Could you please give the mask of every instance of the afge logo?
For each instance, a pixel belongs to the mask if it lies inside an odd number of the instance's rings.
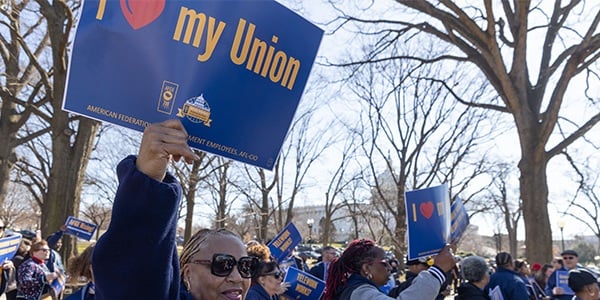
[[[203,123],[205,126],[210,127],[212,121],[210,118],[211,109],[208,103],[204,98],[203,93],[199,96],[193,97],[187,100],[182,108],[178,109],[178,113],[177,116],[182,118],[185,117],[192,122],[197,123]]]
[[[166,0],[120,0],[120,6],[124,16],[127,21],[134,30],[137,30],[150,24],[160,16],[165,8]],[[96,16],[96,20],[102,20],[103,18],[106,7],[107,0],[99,0],[98,4],[99,4]]]
[[[170,115],[172,112],[174,105],[174,101],[177,95],[178,85],[175,83],[167,81],[163,81],[163,82],[157,108],[157,111]]]

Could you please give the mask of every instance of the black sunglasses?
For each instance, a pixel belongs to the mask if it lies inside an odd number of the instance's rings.
[[[276,279],[278,280],[282,278],[283,278],[283,272],[279,271],[275,272],[272,272],[263,274],[260,276],[272,276]]]
[[[240,274],[244,278],[251,278],[257,273],[257,269],[259,261],[258,258],[248,256],[242,257],[237,261],[234,256],[227,254],[223,254],[217,253],[213,255],[212,260],[194,260],[190,263],[197,264],[210,265],[211,271],[212,274],[219,277],[226,277],[230,275],[236,265]]]

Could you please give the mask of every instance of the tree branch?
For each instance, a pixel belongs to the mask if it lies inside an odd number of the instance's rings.
[[[582,136],[595,126],[600,120],[600,112],[587,121],[584,125],[579,128],[569,136],[550,150],[547,153],[546,159],[548,160],[552,157],[560,153],[564,149],[571,144],[578,138]]]

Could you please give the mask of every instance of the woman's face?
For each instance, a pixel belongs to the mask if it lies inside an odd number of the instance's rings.
[[[391,267],[387,259],[384,258],[384,252],[382,251],[380,252],[382,253],[370,262],[363,265],[363,270],[367,277],[374,283],[378,286],[383,286],[388,282],[390,273],[391,271]]]
[[[548,268],[545,273],[546,278],[549,278],[554,271],[555,270],[552,266],[551,268]]]
[[[34,251],[32,256],[40,260],[46,260],[48,259],[50,254],[50,250],[48,246],[43,246],[39,249]]]
[[[184,267],[182,279],[195,300],[216,300],[220,299],[227,300],[239,300],[244,299],[250,284],[250,279],[242,278],[236,265],[228,276],[224,277],[215,276],[211,272],[211,266],[208,264],[201,264],[187,263]],[[224,235],[215,235],[210,237],[204,242],[205,246],[192,257],[189,261],[204,260],[211,261],[214,253],[228,254],[235,257],[236,261],[241,257],[246,256],[246,248],[240,240],[234,236]]]
[[[526,261],[521,268],[520,270],[520,274],[521,273],[528,276],[531,273],[529,264]]]
[[[267,292],[271,296],[278,294],[283,277],[283,274],[278,267],[276,269],[259,277],[258,281],[261,285]]]

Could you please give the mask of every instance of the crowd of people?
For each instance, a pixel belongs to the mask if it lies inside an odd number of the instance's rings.
[[[244,244],[240,237],[227,230],[200,230],[186,243],[179,260],[175,243],[176,224],[181,188],[177,181],[167,170],[170,159],[191,162],[198,157],[187,144],[187,133],[179,121],[171,120],[146,127],[138,155],[125,158],[117,168],[120,185],[115,198],[111,223],[107,231],[99,240],[93,255],[94,274],[97,299],[153,299],[176,300],[227,299],[275,299],[287,289],[280,266],[271,259],[267,248],[259,243]],[[322,261],[308,271],[325,282],[326,288],[322,298],[326,300],[401,299],[438,299],[446,296],[447,285],[452,282],[452,273],[459,273],[463,281],[457,289],[456,299],[489,299],[489,290],[496,290],[506,299],[536,299],[540,297],[561,299],[567,292],[553,281],[558,271],[546,266],[538,268],[544,275],[532,281],[527,279],[529,266],[524,261],[516,261],[507,253],[497,253],[494,273],[483,258],[475,256],[466,258],[458,265],[449,246],[445,247],[419,270],[415,271],[410,283],[403,288],[393,289],[394,297],[387,296],[380,287],[387,285],[392,277],[392,267],[384,249],[370,240],[360,239],[350,243],[340,256],[331,248],[323,248]],[[599,299],[597,283],[589,284],[588,272],[576,269],[577,254],[570,250],[562,253],[563,269],[569,270],[568,285],[579,300]],[[122,249],[122,245],[128,243],[143,249],[144,258],[136,259]]]
[[[69,262],[69,275],[88,279],[87,285],[67,299],[98,300],[139,299],[174,300],[266,300],[281,299],[291,285],[284,281],[286,267],[271,257],[269,247],[256,241],[244,243],[238,235],[226,229],[202,229],[195,233],[185,244],[179,256],[175,240],[181,188],[175,177],[166,172],[170,161],[184,159],[188,164],[199,157],[187,146],[187,134],[180,121],[170,120],[147,127],[143,135],[138,155],[126,157],[117,167],[119,186],[114,201],[111,223],[97,243]],[[531,268],[525,260],[514,260],[510,253],[498,252],[492,264],[480,256],[469,256],[457,262],[449,244],[433,257],[407,260],[408,270],[400,281],[397,261],[390,257],[382,247],[367,239],[358,239],[351,242],[340,254],[336,248],[323,247],[320,261],[310,268],[301,258],[296,258],[296,267],[324,281],[325,289],[321,300],[373,300],[396,299],[424,300],[445,299],[450,293],[450,285],[454,286],[455,300],[490,299],[490,295],[499,299],[559,299],[600,300],[600,291],[595,275],[578,267],[578,254],[572,250],[565,251],[550,264],[534,264]],[[3,270],[17,269],[15,299],[46,300],[49,283],[66,273],[61,267],[60,258],[51,248],[56,236],[46,239],[32,242],[29,251],[25,248],[10,262],[4,262]],[[123,245],[135,245],[135,252],[124,251]],[[568,270],[564,285],[556,278]],[[2,280],[3,286],[10,286],[10,280]],[[4,294],[9,295],[12,291],[7,288]],[[454,278],[460,278],[460,284],[455,282]]]
[[[76,268],[81,257],[86,256],[88,260],[84,268],[90,269],[87,273],[80,273],[75,270],[65,270],[59,251],[62,246],[62,238],[65,228],[64,226],[44,240],[39,234],[31,239],[22,237],[19,245],[15,254],[11,259],[7,259],[2,263],[0,285],[0,300],[14,300],[18,299],[33,300],[62,300],[68,273],[78,277],[92,278],[90,264],[91,264],[91,253],[86,249],[82,255],[72,259],[72,266]],[[5,226],[0,222],[0,238],[11,236],[5,232]],[[86,299],[90,298],[64,297],[65,300]],[[94,249],[92,244],[88,249]]]

